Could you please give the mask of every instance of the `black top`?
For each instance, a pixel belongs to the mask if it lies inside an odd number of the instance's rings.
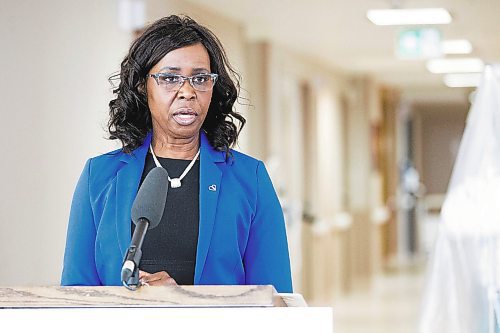
[[[198,237],[199,215],[199,160],[197,160],[191,169],[181,182],[182,186],[178,188],[173,188],[169,185],[165,209],[161,221],[156,228],[149,230],[146,234],[142,248],[142,257],[139,268],[144,271],[150,273],[165,271],[180,285],[189,285],[194,283],[194,271],[195,267]],[[177,178],[182,174],[191,161],[157,157],[159,162],[167,171],[171,178]],[[148,151],[141,180],[141,184],[150,170],[156,167],[152,155]],[[135,226],[132,222],[132,234]]]

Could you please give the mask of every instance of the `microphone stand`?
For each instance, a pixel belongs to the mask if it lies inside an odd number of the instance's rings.
[[[139,278],[139,264],[142,256],[142,252],[141,248],[149,225],[149,221],[144,218],[140,218],[137,223],[132,237],[131,244],[125,256],[124,261],[121,272],[121,278],[123,286],[130,290],[136,290],[140,287]]]
[[[136,290],[140,287],[139,280],[139,270],[136,264],[133,269],[125,268],[122,268],[121,277],[123,286],[132,291]],[[131,246],[129,249],[125,258],[129,257],[130,254],[135,257],[139,257],[138,262],[139,262],[142,255],[142,251],[134,246]],[[125,267],[126,263],[124,263],[124,267]]]

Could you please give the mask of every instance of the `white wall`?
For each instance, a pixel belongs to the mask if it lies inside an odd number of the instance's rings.
[[[115,147],[114,143],[103,139],[107,113],[107,105],[111,95],[107,79],[108,75],[119,69],[119,64],[127,49],[130,41],[129,33],[119,31],[117,23],[117,2],[113,0],[54,0],[48,1],[25,0],[21,1],[3,1],[0,5],[0,72],[2,76],[0,83],[1,118],[0,131],[3,152],[0,165],[0,251],[2,258],[0,269],[0,285],[42,285],[59,283],[70,203],[75,185],[86,159]]]

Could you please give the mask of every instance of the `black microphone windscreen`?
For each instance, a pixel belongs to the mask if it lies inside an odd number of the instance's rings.
[[[131,213],[132,221],[136,224],[141,217],[149,220],[149,229],[155,228],[159,223],[164,212],[168,188],[168,173],[163,167],[155,167],[146,176],[140,188],[133,204]]]

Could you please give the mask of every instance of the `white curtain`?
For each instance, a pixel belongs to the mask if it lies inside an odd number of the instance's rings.
[[[434,251],[430,261],[423,302],[420,329],[420,333],[444,332],[463,333],[498,332],[498,327],[493,310],[498,301],[498,292],[500,273],[500,111],[500,65],[487,65],[485,69],[468,116],[466,126],[441,214],[441,223]]]

